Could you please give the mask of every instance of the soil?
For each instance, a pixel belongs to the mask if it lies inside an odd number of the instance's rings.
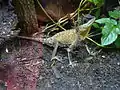
[[[62,48],[58,48],[57,56],[60,58],[60,61],[56,61],[54,65],[52,66],[51,66],[54,61],[50,61],[53,49],[54,48],[44,45],[40,43],[34,42],[27,40],[22,40],[15,38],[13,38],[6,41],[2,39],[1,40],[0,49],[1,47],[0,54],[1,65],[0,74],[0,84],[1,88],[0,90],[12,90],[11,88],[19,86],[20,88],[14,90],[35,90],[31,88],[35,88],[37,84],[37,90],[120,90],[120,51],[116,49],[117,50],[104,49],[98,48],[90,42],[86,41],[80,45],[75,49],[73,51],[71,54],[71,59],[74,63],[74,67],[70,66],[69,65],[68,60],[67,53],[66,49]],[[14,20],[16,17],[11,10],[8,12],[5,8],[0,10],[0,13],[4,13],[3,18],[0,18],[0,34],[3,35],[8,35],[11,29],[11,25],[9,24],[10,20]],[[2,24],[4,18],[6,24]],[[85,46],[86,46],[86,44],[89,49],[87,50]],[[16,85],[17,86],[12,86],[12,85]],[[9,20],[6,19],[8,18]],[[8,27],[7,29],[5,28]]]

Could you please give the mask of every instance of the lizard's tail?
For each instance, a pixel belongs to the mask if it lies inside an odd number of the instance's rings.
[[[41,38],[27,37],[25,36],[16,36],[17,38],[29,40],[34,41],[41,43],[43,42],[43,39]]]

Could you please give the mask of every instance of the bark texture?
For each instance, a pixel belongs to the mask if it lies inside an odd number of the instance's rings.
[[[14,8],[15,6],[15,11],[18,17],[19,22],[19,26],[21,29],[21,33],[19,34],[29,36],[38,31],[38,24],[36,14],[34,2],[34,0],[13,0]]]

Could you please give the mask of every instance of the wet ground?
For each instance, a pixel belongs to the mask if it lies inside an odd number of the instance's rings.
[[[1,64],[2,62],[6,63],[6,62],[14,68],[14,70],[20,70],[23,74],[23,76],[27,74],[29,74],[29,72],[35,72],[31,75],[28,77],[32,76],[37,77],[37,90],[120,90],[120,51],[118,50],[106,50],[98,48],[97,50],[95,44],[94,46],[91,42],[83,43],[85,44],[79,46],[74,50],[73,51],[71,55],[71,59],[74,63],[75,61],[74,67],[69,66],[67,54],[66,50],[62,48],[59,48],[58,51],[57,55],[60,59],[60,61],[55,61],[55,67],[50,65],[54,62],[50,60],[53,48],[49,47],[45,45],[41,45],[40,43],[32,42],[28,40],[11,39],[11,40],[1,43],[1,52],[0,50],[1,56]],[[8,35],[11,29],[11,25],[9,22],[15,19],[15,16],[12,11],[8,12],[7,9],[3,8],[5,9],[0,10],[0,16],[1,14],[0,23],[0,35]],[[21,85],[24,85],[23,81],[21,81]],[[86,44],[88,48],[88,51],[85,46]],[[31,68],[30,62],[31,63],[33,67]],[[31,81],[35,80],[36,81],[35,79],[30,79]],[[3,40],[3,38],[1,42],[5,41]],[[38,77],[38,72],[39,72],[39,76]],[[37,71],[35,71],[39,69],[39,71]],[[10,71],[9,74],[11,74]],[[20,77],[23,78],[25,77]]]

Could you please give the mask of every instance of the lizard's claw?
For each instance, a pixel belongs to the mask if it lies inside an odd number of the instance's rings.
[[[68,66],[72,66],[72,67],[76,66],[76,63],[71,61],[70,60]]]
[[[68,66],[70,66],[74,67],[73,62],[72,63],[70,59],[69,62]]]
[[[51,58],[51,61],[53,61],[51,65],[52,66],[54,66],[55,62],[58,61],[62,63],[63,63],[61,59],[60,60],[57,56],[53,56],[55,57]]]
[[[61,62],[61,58],[60,60],[57,56],[53,56],[55,57],[51,58],[51,61],[56,60]]]

